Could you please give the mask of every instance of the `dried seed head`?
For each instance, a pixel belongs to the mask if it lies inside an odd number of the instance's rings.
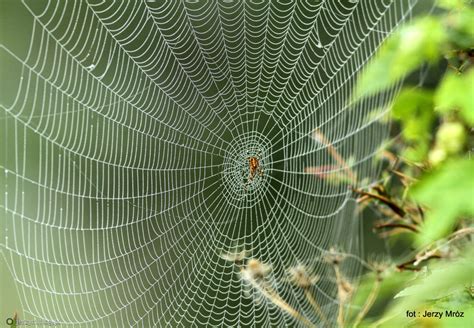
[[[370,258],[369,257],[368,263],[371,269],[375,274],[377,279],[380,281],[384,279],[392,264],[389,259],[383,256],[374,256]]]
[[[388,262],[383,261],[379,261],[377,262],[372,262],[371,265],[376,275],[378,280],[382,280],[385,278],[387,270],[388,270],[389,266],[390,266]]]
[[[311,286],[316,284],[319,279],[320,278],[316,275],[310,275],[306,267],[307,266],[301,265],[303,264],[299,264],[289,269],[289,276],[290,274],[289,280],[290,282],[299,287],[305,289],[310,287]]]
[[[332,264],[336,266],[340,264],[345,258],[345,255],[338,251],[333,247],[332,246],[326,254],[325,253],[324,259],[326,262]]]
[[[246,267],[242,270],[242,274],[245,279],[250,280],[259,280],[263,279],[268,276],[268,275],[271,271],[271,266],[262,262],[258,259],[252,258],[247,261]]]
[[[339,282],[338,280],[338,296],[340,301],[344,303],[350,298],[354,290],[354,288],[345,278],[341,278]]]

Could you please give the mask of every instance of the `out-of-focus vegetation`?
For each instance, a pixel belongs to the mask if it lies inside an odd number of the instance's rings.
[[[415,20],[403,27],[384,44],[373,61],[361,75],[355,92],[356,100],[382,92],[418,70],[446,66],[445,70],[435,88],[406,85],[392,105],[392,117],[399,126],[401,134],[390,142],[385,152],[386,167],[384,183],[369,190],[359,190],[361,206],[375,208],[380,221],[373,225],[389,245],[401,245],[405,250],[399,258],[393,259],[379,271],[374,270],[366,275],[351,301],[352,312],[346,320],[348,325],[382,327],[406,326],[427,327],[466,327],[474,325],[474,251],[473,247],[474,187],[474,161],[472,157],[474,113],[474,9],[471,0],[438,0],[433,14]],[[443,318],[423,317],[424,311],[440,311]],[[451,310],[454,316],[447,317]]]

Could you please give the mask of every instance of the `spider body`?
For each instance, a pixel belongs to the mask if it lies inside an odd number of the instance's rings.
[[[257,157],[253,156],[248,158],[249,168],[249,172],[248,183],[250,183],[254,179],[257,174],[261,176],[263,175],[263,171],[260,165],[259,159]]]

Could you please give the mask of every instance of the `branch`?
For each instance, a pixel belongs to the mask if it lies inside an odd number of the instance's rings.
[[[419,231],[415,226],[407,224],[399,223],[385,223],[383,224],[374,225],[376,229],[389,228],[401,228],[409,230],[413,232],[418,233]]]
[[[376,194],[364,191],[359,189],[353,188],[352,189],[353,191],[361,195],[369,196],[370,197],[378,200],[382,202],[388,206],[394,212],[399,216],[403,218],[406,214],[404,210],[398,205],[391,200],[386,197]]]

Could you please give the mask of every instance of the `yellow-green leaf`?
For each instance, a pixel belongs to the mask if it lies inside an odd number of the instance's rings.
[[[411,190],[411,196],[417,201],[428,206],[429,210],[425,222],[418,239],[419,243],[424,244],[431,242],[448,234],[455,224],[458,218],[462,216],[474,216],[474,159],[460,159],[447,162],[430,175],[422,179],[419,184],[415,185]]]
[[[474,68],[461,75],[457,75],[453,73],[447,74],[444,78],[436,92],[435,99],[436,110],[445,113],[455,109],[459,111],[464,120],[471,125],[474,125]]]
[[[362,73],[359,80],[355,94],[356,98],[369,96],[382,91],[388,88],[411,72],[418,68],[422,63],[427,62],[434,63],[440,56],[441,46],[446,39],[446,32],[440,20],[433,17],[424,17],[402,28],[391,37],[382,47],[380,52]]]

